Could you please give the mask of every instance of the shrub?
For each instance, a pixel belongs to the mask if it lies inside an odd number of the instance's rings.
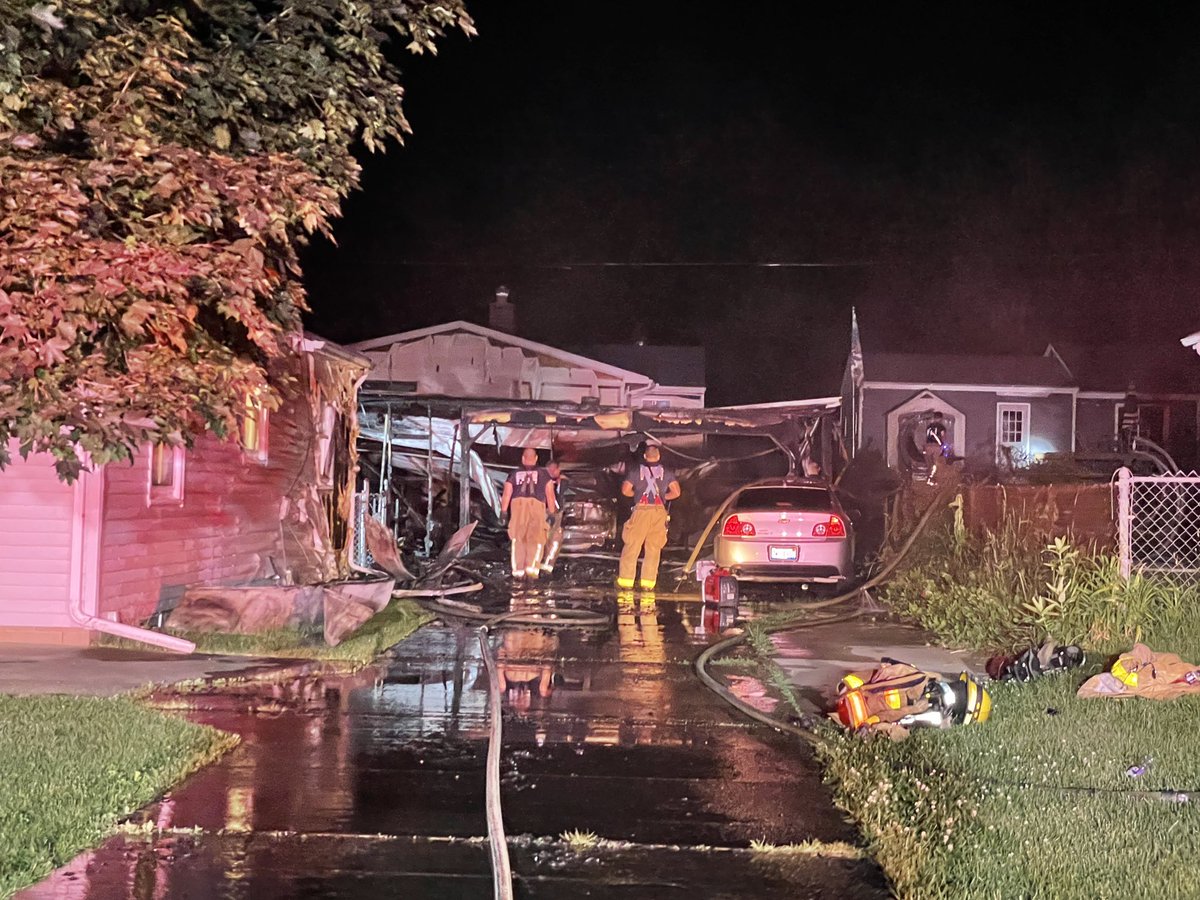
[[[1045,547],[1029,543],[1021,522],[1010,519],[998,530],[974,536],[948,526],[936,529],[915,549],[910,562],[885,588],[881,597],[896,612],[919,622],[949,643],[986,649],[1009,650],[1038,643],[1047,637],[1104,651],[1124,649],[1135,639],[1170,647],[1186,655],[1200,647],[1200,641],[1191,634],[1200,593],[1196,585],[1136,574],[1126,582],[1120,577],[1118,559],[1111,553],[1079,549],[1061,536]]]

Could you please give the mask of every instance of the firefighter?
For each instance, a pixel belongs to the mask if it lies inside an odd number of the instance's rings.
[[[680,496],[681,489],[674,473],[660,464],[660,450],[651,445],[645,450],[641,465],[629,471],[621,486],[622,495],[634,499],[634,508],[622,531],[623,547],[619,563],[618,588],[634,588],[638,558],[645,549],[639,586],[642,590],[653,590],[656,584],[660,553],[667,540],[668,511],[666,504]]]
[[[552,459],[545,468],[550,479],[554,496],[554,508],[550,512],[547,527],[547,545],[542,558],[540,568],[543,573],[549,574],[553,571],[562,543],[563,495],[564,483],[568,479],[562,472],[560,465]]]
[[[540,573],[541,556],[547,536],[547,511],[555,512],[557,508],[553,483],[545,469],[538,466],[537,451],[530,446],[523,450],[521,467],[510,474],[505,484],[501,500],[501,513],[509,516],[508,533],[512,543],[511,555],[513,577],[537,579]]]

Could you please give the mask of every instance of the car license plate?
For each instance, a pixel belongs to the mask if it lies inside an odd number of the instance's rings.
[[[798,558],[798,548],[794,546],[768,546],[769,559],[772,561],[796,561]]]

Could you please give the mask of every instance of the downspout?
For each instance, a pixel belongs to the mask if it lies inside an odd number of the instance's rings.
[[[195,643],[170,635],[97,617],[84,612],[82,608],[82,598],[76,595],[70,600],[69,613],[72,620],[81,627],[138,642],[150,644],[176,653],[189,654],[195,652]]]
[[[84,609],[85,599],[92,610],[96,609],[98,600],[100,535],[103,505],[103,469],[98,469],[80,478],[87,481],[77,488],[77,498],[82,508],[74,517],[73,537],[78,559],[77,579],[72,586],[68,607],[69,618],[78,626],[134,641],[153,645],[173,652],[189,654],[195,651],[195,643],[158,632],[101,618]]]

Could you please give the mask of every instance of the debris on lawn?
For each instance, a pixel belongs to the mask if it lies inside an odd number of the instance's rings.
[[[987,673],[992,680],[1026,682],[1048,675],[1059,673],[1086,665],[1086,655],[1082,648],[1076,645],[1061,645],[1048,639],[1039,647],[1029,649],[1016,655],[991,657],[986,664]]]
[[[991,711],[991,698],[979,683],[965,671],[954,681],[936,673],[925,672],[900,661],[884,658],[881,666],[870,672],[852,672],[843,677],[839,685],[836,712],[830,716],[853,731],[884,734],[893,740],[903,740],[915,726],[940,728],[986,721]]]
[[[1147,756],[1138,764],[1132,765],[1126,769],[1126,776],[1132,778],[1138,778],[1145,774],[1151,767],[1153,763],[1153,757]]]
[[[1082,698],[1113,697],[1139,697],[1158,700],[1167,700],[1188,694],[1200,694],[1200,666],[1184,661],[1174,653],[1159,653],[1138,642],[1130,651],[1118,657],[1109,671],[1098,674],[1089,679],[1079,688],[1078,696]]]
[[[171,614],[169,621],[170,627],[184,631],[250,634],[290,627],[305,630],[321,627],[327,645],[335,646],[346,636],[387,605],[394,587],[394,579],[386,575],[373,579],[352,579],[315,585],[199,586],[189,588]]]

